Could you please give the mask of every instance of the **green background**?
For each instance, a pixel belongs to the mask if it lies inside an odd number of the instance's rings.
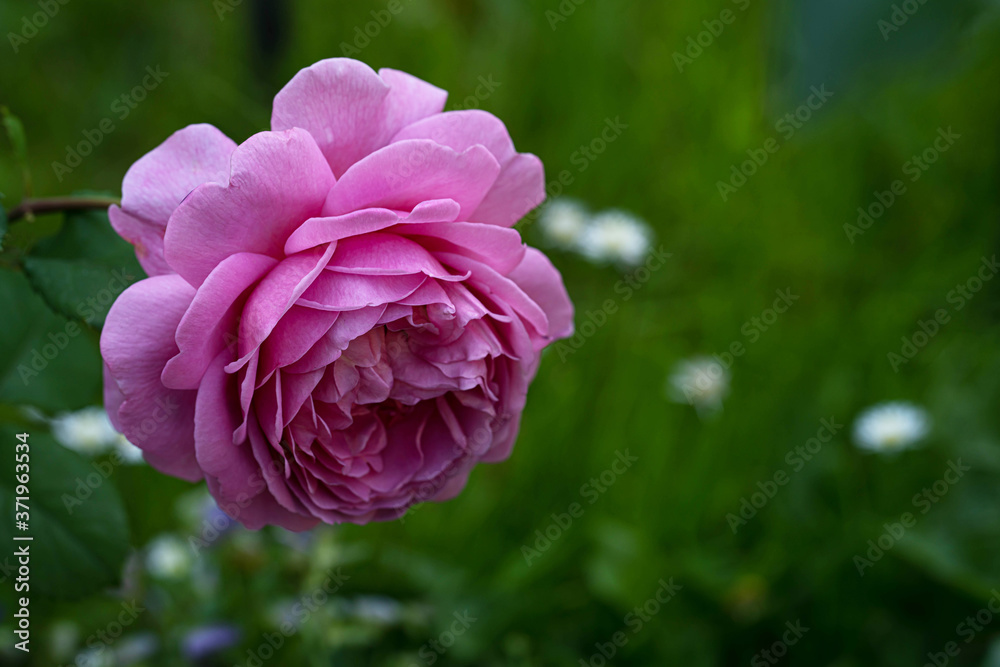
[[[141,599],[147,609],[125,632],[156,635],[161,649],[143,665],[185,665],[178,645],[190,629],[212,623],[235,623],[244,640],[204,664],[240,665],[275,627],[275,609],[313,591],[337,565],[350,579],[269,661],[279,665],[429,665],[420,648],[449,629],[455,611],[477,618],[436,665],[602,665],[597,648],[623,629],[629,638],[608,665],[757,665],[791,622],[810,628],[780,661],[788,665],[920,666],[954,640],[961,650],[948,665],[999,665],[1000,618],[983,624],[967,644],[959,624],[985,607],[1000,578],[1000,281],[990,280],[958,311],[947,296],[998,251],[1000,75],[997,3],[928,1],[886,40],[877,22],[891,18],[892,2],[851,0],[628,2],[551,0],[410,0],[366,43],[354,39],[388,3],[174,1],[169,3],[53,2],[57,13],[15,52],[9,38],[40,5],[9,1],[0,6],[0,99],[24,124],[35,197],[89,190],[118,193],[126,168],[179,127],[208,121],[238,141],[268,127],[272,95],[299,69],[351,46],[364,63],[406,70],[452,92],[448,108],[464,107],[483,77],[501,84],[480,105],[505,121],[519,150],[540,155],[554,184],[565,169],[572,182],[560,190],[596,209],[625,208],[648,220],[669,259],[627,302],[614,289],[622,273],[555,249],[550,252],[577,307],[578,327],[609,298],[619,307],[572,355],[545,354],[510,461],[476,469],[465,492],[449,504],[422,506],[403,522],[321,529],[305,544],[274,531],[228,533],[200,555],[189,577],[157,582],[133,562],[123,580],[96,562],[73,576],[97,589],[67,602],[33,592],[33,663],[10,649],[11,581],[3,583],[0,658],[5,664],[68,664],[89,635],[117,618],[123,600]],[[51,414],[100,402],[100,366],[94,321],[27,387],[15,372],[26,354],[67,325],[51,288],[44,300],[28,285],[32,262],[83,262],[92,273],[129,262],[110,238],[82,258],[71,254],[74,218],[47,217],[14,226],[1,262],[0,409],[5,453],[15,431],[31,431],[35,463],[56,447],[24,404]],[[114,522],[123,505],[130,530],[105,537],[101,557],[142,549],[157,535],[201,532],[183,508],[198,488],[139,467],[119,466],[103,489],[98,521]],[[890,399],[925,405],[935,424],[926,447],[891,457],[867,456],[852,445],[850,425],[863,408]],[[666,379],[678,360],[722,353],[739,340],[747,351],[731,363],[732,385],[723,413],[709,420],[667,398]],[[854,559],[908,511],[918,522],[860,577]],[[772,136],[781,147],[725,202],[717,185]],[[734,534],[726,518],[780,470],[791,480]],[[897,373],[887,358],[943,307],[952,317]],[[898,178],[907,190],[853,243],[844,229]],[[53,165],[107,117],[115,126],[61,182]],[[806,466],[794,473],[785,455],[815,436],[823,418],[844,426]],[[634,634],[626,616],[672,577],[683,589]],[[25,193],[15,150],[4,140],[0,172],[4,208],[11,209]],[[923,515],[913,499],[958,460],[972,469]],[[575,501],[586,510],[528,565],[523,550]],[[824,84],[834,95],[789,138],[775,125]],[[639,459],[592,503],[580,487],[609,467],[620,450]],[[961,136],[914,182],[903,165],[932,146],[941,127]],[[169,75],[123,119],[113,102],[142,81],[148,65]],[[779,288],[800,298],[753,342],[743,328],[771,305]],[[628,126],[596,159],[581,163],[579,149],[598,137],[608,118]],[[90,463],[53,455],[47,469],[89,469]],[[8,523],[9,468],[4,460],[0,506]],[[531,217],[520,225],[529,244],[543,243]],[[60,527],[77,546],[93,529]],[[694,54],[700,32],[703,51],[678,68],[676,53]],[[725,9],[734,20],[707,34]],[[41,480],[33,493],[42,514]]]

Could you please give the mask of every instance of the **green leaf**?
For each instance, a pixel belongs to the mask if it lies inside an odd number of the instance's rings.
[[[81,320],[94,327],[101,327],[112,303],[127,286],[144,277],[131,246],[114,232],[105,211],[88,210],[67,213],[62,227],[57,234],[38,243],[23,261],[25,272],[32,286],[54,311],[68,318]]]
[[[0,118],[12,146],[15,161],[21,169],[24,182],[25,196],[30,196],[32,190],[30,172],[28,165],[26,132],[19,118],[11,113],[7,107],[0,105]]]
[[[115,470],[113,463],[105,463],[102,468],[57,444],[50,436],[41,432],[29,433],[29,462],[28,529],[23,531],[15,529],[15,446],[18,442],[15,431],[6,425],[0,429],[0,511],[0,543],[11,545],[30,544],[31,591],[50,597],[62,598],[82,596],[118,582],[129,550],[127,519],[121,500],[109,477]],[[13,542],[13,535],[31,535],[31,542]]]
[[[49,412],[78,409],[99,400],[101,391],[101,361],[96,333],[84,326],[54,314],[31,288],[24,275],[10,270],[0,269],[0,312],[4,313],[4,326],[0,327],[0,393],[5,403],[32,405]]]
[[[2,116],[2,122],[12,145],[15,159],[24,164],[27,160],[27,147],[26,134],[22,123],[19,118],[11,113],[6,107],[0,107],[0,116]]]

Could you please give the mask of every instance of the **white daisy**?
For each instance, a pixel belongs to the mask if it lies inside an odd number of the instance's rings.
[[[868,409],[857,418],[854,425],[854,438],[858,447],[865,450],[877,452],[895,452],[913,447],[928,434],[930,427],[930,420],[924,409],[906,402],[890,402],[877,405]]]
[[[589,219],[589,213],[581,202],[568,198],[557,198],[545,205],[540,214],[539,223],[542,233],[549,244],[566,250],[576,248],[587,227]]]
[[[153,540],[147,547],[145,562],[147,570],[155,577],[161,579],[181,579],[189,573],[192,565],[192,551],[178,538],[171,535],[163,535]]]
[[[679,403],[689,403],[701,412],[713,412],[721,409],[723,398],[728,394],[730,377],[728,370],[718,361],[709,357],[696,357],[678,363],[669,378],[668,391],[672,400]]]
[[[60,415],[51,421],[52,433],[56,440],[66,447],[82,454],[97,455],[105,452],[116,443],[120,436],[115,430],[110,421],[105,410],[100,407],[90,407],[79,411]]]
[[[618,210],[609,210],[596,215],[586,228],[579,241],[580,252],[585,256],[595,261],[613,263],[630,266],[635,266],[641,263],[649,253],[652,237],[651,229],[644,221],[629,213]]]

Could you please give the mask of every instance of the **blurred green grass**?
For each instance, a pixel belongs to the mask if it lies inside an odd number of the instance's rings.
[[[351,575],[343,596],[380,595],[431,606],[432,621],[365,633],[340,618],[316,618],[291,641],[276,664],[411,664],[420,646],[447,628],[453,611],[471,608],[480,618],[440,660],[442,664],[578,665],[623,626],[625,616],[672,576],[684,588],[610,664],[743,665],[781,636],[785,622],[801,619],[811,630],[783,661],[792,665],[914,665],[956,638],[956,625],[981,607],[1000,580],[998,425],[1000,284],[991,282],[898,374],[885,357],[946,301],[946,294],[998,250],[998,133],[1000,44],[990,23],[964,31],[961,39],[917,44],[910,58],[848,72],[834,98],[725,203],[716,184],[775,132],[774,123],[803,100],[780,52],[790,14],[776,4],[754,3],[681,74],[671,56],[729,3],[584,2],[552,31],[544,15],[557,1],[404,0],[404,8],[356,57],[371,65],[405,69],[450,91],[452,107],[474,93],[481,75],[502,83],[482,104],[505,121],[519,149],[540,155],[550,181],[566,168],[574,174],[566,192],[596,208],[623,207],[647,219],[671,260],[565,362],[549,352],[531,391],[515,454],[504,464],[480,467],[459,499],[421,508],[404,522],[323,531],[320,542]],[[263,64],[250,1],[219,18],[211,2],[189,0],[150,5],[96,1],[68,4],[0,69],[0,98],[25,122],[36,196],[84,189],[118,191],[127,166],[185,124],[209,121],[239,141],[268,126],[271,96],[302,66],[335,55],[385,2],[333,6],[314,0],[291,3],[287,33],[275,61]],[[257,644],[270,602],[310,590],[323,562],[296,563],[268,531],[261,556],[251,558],[229,542],[212,556],[223,568],[217,597],[193,600],[168,589],[158,614],[139,623],[170,639],[186,624],[226,619],[243,625],[247,640],[227,655],[233,665]],[[802,298],[732,364],[732,392],[720,417],[706,421],[666,398],[665,379],[675,362],[692,355],[722,353],[785,287]],[[864,456],[851,445],[849,424],[863,407],[892,398],[926,404],[936,425],[929,447],[888,459]],[[975,469],[863,578],[851,561],[958,457]],[[158,481],[147,471],[121,469],[115,477],[130,510],[136,548],[144,545],[150,523],[185,534],[171,507],[183,484]],[[905,162],[931,144],[939,127],[952,127],[963,137],[864,234],[850,244],[842,228],[898,177]],[[785,454],[814,435],[823,417],[848,425],[735,536],[725,517],[785,464]],[[50,165],[111,113],[111,102],[140,82],[148,64],[170,73],[61,183]],[[581,494],[581,487],[626,449],[640,459],[528,567],[521,551]],[[619,273],[553,250],[581,319],[615,294]],[[98,598],[45,607],[45,617],[70,619],[89,634],[118,604]],[[573,153],[598,135],[606,119],[619,117],[629,128],[581,173]],[[951,664],[978,665],[1000,630],[999,624],[979,633]],[[5,152],[0,175],[6,206],[20,198],[20,175]],[[0,25],[17,26],[32,4],[0,6]],[[541,243],[530,221],[521,225],[528,243]]]

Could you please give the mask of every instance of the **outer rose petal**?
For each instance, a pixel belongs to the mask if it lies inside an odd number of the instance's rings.
[[[111,307],[101,337],[101,352],[107,366],[106,376],[116,381],[120,397],[110,386],[104,389],[110,408],[119,403],[117,414],[111,420],[131,442],[143,450],[147,461],[161,471],[191,481],[202,478],[202,473],[195,459],[194,442],[194,410],[195,392],[167,389],[159,379],[167,360],[178,352],[173,336],[177,325],[191,301],[195,290],[176,274],[149,278],[133,285],[123,292]]]
[[[198,187],[182,203],[170,218],[165,237],[165,253],[168,263],[192,285],[199,286],[217,265],[228,256],[241,252],[254,252],[282,259],[284,243],[291,232],[303,221],[319,214],[328,191],[335,181],[330,169],[311,136],[300,128],[283,132],[263,132],[251,137],[233,151],[229,181],[225,184],[211,183]]]
[[[228,176],[230,156],[237,145],[212,125],[196,124],[177,131],[164,142],[133,164],[126,174],[122,186],[123,194],[121,207],[112,206],[109,211],[110,222],[119,235],[134,245],[139,262],[149,276],[172,273],[163,256],[163,238],[168,219],[179,204],[195,187],[207,182],[225,182]]]
[[[283,130],[295,127],[303,128],[312,134],[337,177],[344,173],[351,165],[370,153],[386,145],[394,134],[404,126],[442,110],[447,96],[446,92],[405,73],[384,69],[378,74],[361,62],[344,58],[335,58],[321,61],[298,72],[275,97],[271,122],[273,130]]]
[[[522,291],[526,294],[545,311],[549,324],[548,334],[551,341],[572,336],[574,327],[573,322],[574,309],[559,273],[545,255],[535,248],[528,247],[521,264],[506,276],[519,285]]]
[[[490,191],[476,209],[469,217],[470,221],[510,227],[517,223],[521,218],[545,200],[545,183],[543,166],[540,160],[532,154],[524,153],[516,156],[504,167]]]
[[[223,510],[230,509],[234,510],[230,518],[238,520],[247,528],[251,530],[258,530],[268,525],[277,525],[291,531],[298,532],[309,530],[319,523],[319,519],[311,519],[288,511],[279,505],[269,493],[263,493],[248,501],[244,501],[243,505],[227,503],[223,500],[223,494],[220,492],[218,482],[215,478],[207,477],[206,481],[208,489]]]
[[[119,410],[125,398],[106,363],[103,363],[103,391],[104,407],[115,430],[119,432],[123,431],[118,415]]]

